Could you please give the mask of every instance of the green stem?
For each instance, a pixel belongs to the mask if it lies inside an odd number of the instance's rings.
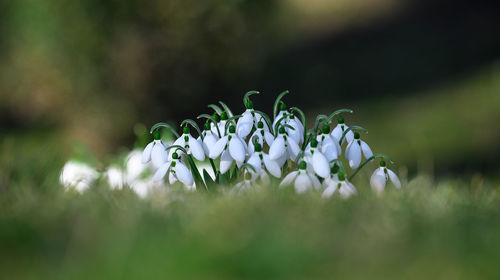
[[[243,100],[244,105],[247,106],[247,105],[250,100],[249,96],[256,94],[260,94],[260,92],[259,91],[251,90],[253,91],[249,91],[244,95]]]
[[[209,161],[214,172],[214,177],[217,173],[217,170],[214,162],[213,159],[209,158]]]
[[[210,104],[206,107],[208,107],[212,109],[220,116],[222,113],[223,112],[221,108],[214,104]]]
[[[179,138],[180,136],[172,126],[166,123],[161,122],[163,123],[158,123],[152,126],[150,130],[150,133],[152,133],[157,129],[161,127],[163,127],[168,129],[177,137],[175,138]]]
[[[339,141],[339,145],[342,145],[342,143],[347,133],[352,130],[362,131],[363,132],[368,133],[368,130],[359,126],[350,126],[343,132],[342,136]]]
[[[219,102],[224,109],[227,113],[229,117],[232,117],[233,115],[232,111],[230,109],[224,102],[220,101]]]
[[[190,119],[184,119],[186,120],[182,121],[180,125],[181,127],[186,124],[190,124],[199,134],[199,135],[203,141],[203,137],[204,138],[198,125],[197,124],[197,123]]]
[[[277,115],[277,111],[278,109],[279,103],[284,96],[290,92],[287,90],[286,90],[279,94],[275,101],[273,108],[273,119],[275,119]]]
[[[330,123],[336,116],[341,114],[342,113],[353,113],[353,110],[349,109],[345,109],[344,107],[344,109],[340,109],[332,113],[327,119],[327,123]]]
[[[375,159],[376,158],[384,158],[388,160],[391,164],[394,164],[393,160],[388,156],[383,154],[376,154],[372,156],[364,161],[355,171],[349,178],[349,180],[352,180],[353,177],[369,162]]]
[[[272,122],[267,114],[261,111],[255,110],[254,108],[254,112],[255,112],[261,115],[267,123],[269,129],[271,134],[275,134],[273,132]]]
[[[213,116],[206,114],[202,114],[198,116],[197,119],[203,118],[207,118],[208,119],[213,123],[216,128],[218,135],[219,138],[221,138],[221,134],[219,129],[217,121],[215,120]]]

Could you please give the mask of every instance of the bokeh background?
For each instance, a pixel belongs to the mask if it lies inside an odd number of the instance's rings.
[[[246,91],[256,89],[263,94],[252,99],[258,108],[270,114],[275,95],[286,89],[292,92],[284,100],[290,105],[300,106],[310,116],[345,107],[354,109],[356,114],[346,117],[348,124],[357,124],[371,131],[365,138],[375,151],[389,154],[397,161],[399,170],[410,177],[423,172],[433,177],[460,177],[488,176],[498,178],[500,146],[500,4],[496,1],[418,0],[272,0],[230,1],[161,0],[141,1],[85,0],[73,1],[51,0],[2,0],[0,4],[0,131],[1,158],[0,186],[4,187],[27,170],[44,174],[44,162],[63,164],[64,160],[84,151],[104,166],[117,154],[147,141],[147,128],[159,121],[178,122],[210,111],[205,105],[222,100],[237,112],[244,110],[241,98]]]

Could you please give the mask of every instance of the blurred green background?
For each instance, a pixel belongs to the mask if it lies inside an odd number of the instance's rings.
[[[273,278],[302,279],[340,277],[350,279],[425,279],[498,279],[500,213],[498,193],[500,142],[500,2],[484,0],[226,0],[126,0],[0,0],[0,274],[17,279],[161,278],[162,273],[175,279],[237,279]],[[363,136],[376,153],[387,153],[397,162],[396,168],[406,187],[401,193],[389,191],[383,199],[361,191],[370,189],[359,182],[360,196],[352,200],[327,202],[313,196],[298,197],[271,190],[241,199],[190,194],[187,198],[196,203],[182,203],[183,197],[156,195],[152,201],[142,201],[126,190],[112,192],[101,182],[83,196],[63,192],[57,178],[65,161],[76,156],[102,169],[123,153],[150,140],[146,129],[158,121],[178,121],[211,111],[205,105],[223,100],[236,112],[243,111],[242,94],[255,88],[262,93],[252,98],[257,108],[270,114],[275,96],[288,88],[287,105],[300,107],[311,117],[346,107],[356,110],[354,115],[345,116],[346,122],[367,128],[371,132]]]

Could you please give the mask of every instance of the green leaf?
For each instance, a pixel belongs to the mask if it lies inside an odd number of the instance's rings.
[[[353,113],[353,110],[344,108],[345,109],[340,109],[332,113],[327,119],[327,123],[330,123],[333,119],[334,118],[338,115],[340,115],[342,113]]]
[[[230,178],[230,182],[233,183],[237,180],[238,176],[238,174],[239,170],[237,166],[235,166],[232,173]]]
[[[206,107],[208,107],[212,109],[220,116],[222,114],[223,110],[218,107],[218,106],[214,104],[210,104]]]
[[[202,178],[194,161],[190,155],[187,156],[187,157],[195,183],[196,183],[197,189],[202,190],[207,190],[207,188],[204,183]]]
[[[236,124],[235,120],[240,118],[243,116],[241,115],[234,115],[236,116],[229,117],[226,122],[225,125],[225,130],[226,132],[228,128],[231,123],[232,122],[235,126]]]
[[[204,177],[205,184],[208,190],[210,190],[214,188],[215,187],[215,183],[211,176],[209,174],[206,169],[203,169],[203,179]]]
[[[260,94],[260,92],[259,91],[251,90],[253,91],[249,91],[244,95],[243,100],[244,105],[247,106],[248,102],[250,101],[249,97],[252,95],[256,94]]]

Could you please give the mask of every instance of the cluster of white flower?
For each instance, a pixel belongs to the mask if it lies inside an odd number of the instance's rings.
[[[173,127],[165,123],[155,124],[151,129],[154,140],[146,146],[142,155],[143,164],[151,162],[156,171],[152,179],[160,181],[167,177],[170,185],[178,181],[190,188],[206,189],[215,184],[226,184],[232,181],[238,191],[269,184],[273,177],[278,179],[284,176],[280,183],[281,187],[293,186],[297,194],[313,190],[320,191],[324,197],[329,197],[338,191],[341,197],[346,198],[356,193],[356,189],[350,181],[364,165],[377,158],[381,159],[379,168],[375,170],[370,181],[372,188],[377,191],[382,191],[389,179],[398,189],[402,186],[395,173],[386,168],[386,161],[393,162],[388,156],[381,154],[373,154],[367,143],[360,139],[360,132],[367,132],[364,128],[357,126],[347,126],[341,113],[353,113],[348,109],[338,110],[329,115],[319,115],[311,129],[306,131],[306,119],[304,113],[297,107],[287,108],[282,99],[289,91],[282,92],[276,99],[273,110],[273,122],[267,114],[254,109],[250,96],[259,92],[250,90],[243,99],[246,110],[240,115],[234,115],[224,103],[220,102],[220,106],[212,104],[207,106],[215,111],[212,115],[202,114],[197,119],[206,119],[203,132],[193,120],[187,119],[181,123],[182,135],[179,135]],[[163,142],[161,133],[162,129],[167,129],[178,138],[170,145]],[[195,162],[203,162],[207,157],[210,162],[212,177],[206,169],[200,170]],[[347,162],[353,174],[348,178],[342,162]],[[188,125],[192,126],[197,131],[198,137],[193,136]],[[338,123],[330,133],[330,125],[335,119]],[[342,148],[347,141],[346,149]],[[216,160],[220,168],[216,168]]]

